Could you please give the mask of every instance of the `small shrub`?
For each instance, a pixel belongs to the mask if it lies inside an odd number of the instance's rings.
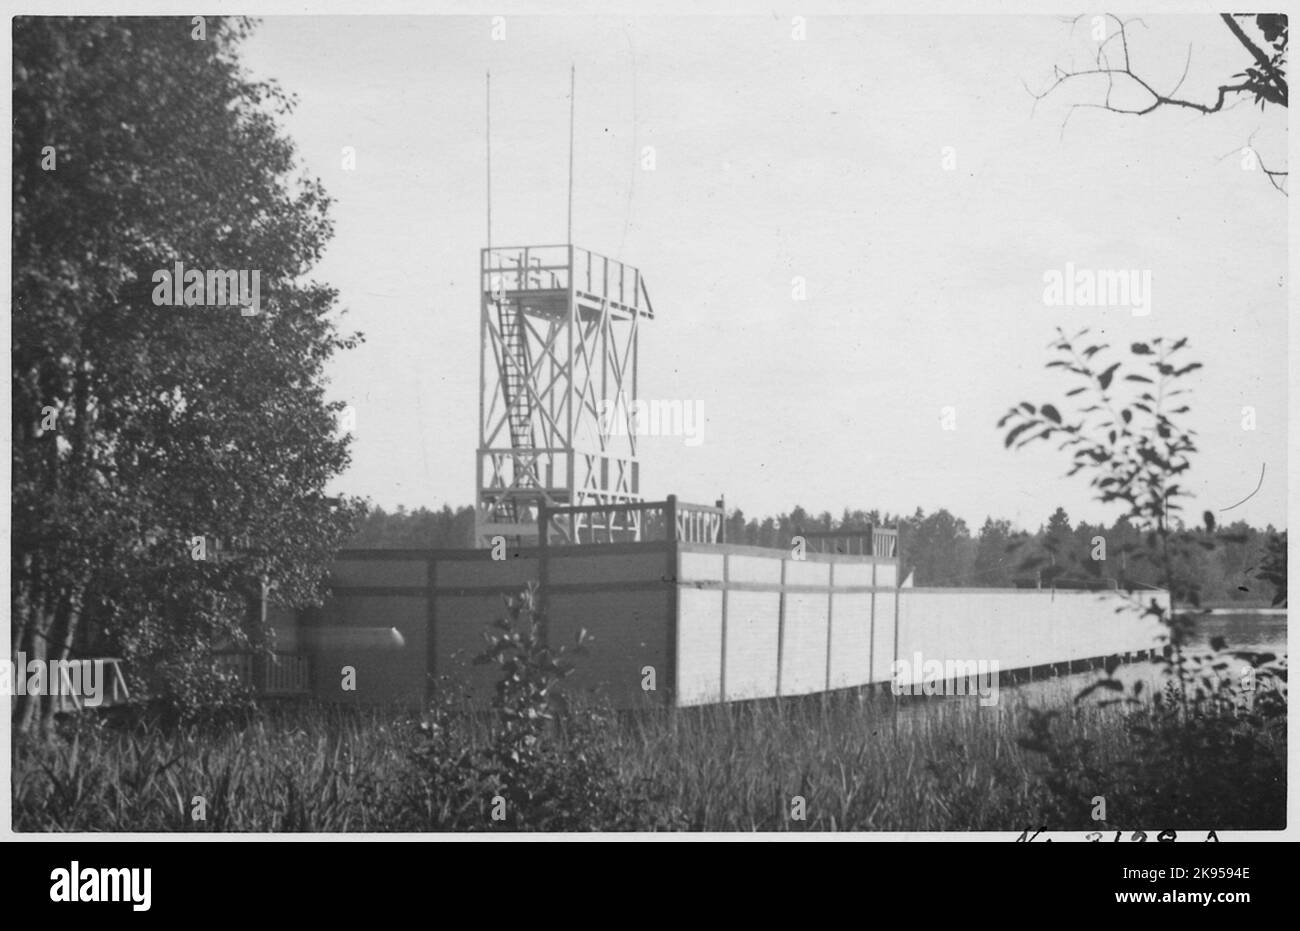
[[[1060,330],[1048,368],[1059,368],[1079,381],[1061,403],[1018,404],[1001,419],[1007,448],[1055,439],[1072,460],[1070,472],[1087,474],[1098,501],[1124,506],[1124,516],[1144,530],[1140,542],[1119,549],[1155,566],[1170,599],[1168,607],[1126,585],[1135,608],[1162,625],[1165,649],[1157,659],[1164,687],[1149,699],[1142,697],[1143,682],[1134,683],[1130,695],[1113,675],[1119,661],[1107,664],[1105,675],[1079,692],[1076,704],[1095,694],[1106,696],[1097,706],[1124,708],[1124,725],[1138,752],[1102,762],[1089,740],[1059,735],[1052,727],[1056,712],[1033,712],[1020,746],[1043,755],[1046,820],[1064,826],[1088,826],[1093,796],[1109,798],[1108,814],[1161,820],[1160,827],[1277,828],[1285,826],[1286,662],[1268,654],[1233,652],[1217,637],[1211,653],[1188,655],[1187,648],[1197,617],[1179,605],[1200,606],[1200,580],[1189,570],[1195,550],[1241,540],[1217,530],[1213,513],[1204,512],[1204,532],[1189,532],[1177,518],[1189,493],[1182,483],[1197,449],[1195,433],[1178,422],[1189,410],[1180,380],[1200,369],[1202,363],[1177,361],[1188,340],[1135,342],[1128,347],[1131,358],[1107,363],[1108,344],[1079,345],[1087,330],[1070,337]],[[1259,574],[1277,590],[1275,604],[1285,602],[1285,539],[1273,538]]]

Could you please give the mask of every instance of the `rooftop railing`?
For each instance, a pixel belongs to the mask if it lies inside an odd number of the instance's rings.
[[[884,558],[896,558],[898,554],[898,529],[870,526],[864,529],[825,531],[800,531],[810,551],[821,553],[840,553],[850,555],[878,556]]]
[[[568,290],[571,286],[578,295],[598,302],[604,299],[650,317],[653,313],[640,271],[633,266],[581,247],[566,245],[497,247],[482,250],[481,261],[482,287],[486,294],[500,294],[547,290]]]
[[[539,542],[545,545],[570,545],[600,543],[643,542],[672,539],[679,542],[710,543],[725,543],[725,505],[722,500],[713,506],[685,503],[671,495],[664,501],[613,502],[595,505],[565,506],[540,505],[538,511]]]

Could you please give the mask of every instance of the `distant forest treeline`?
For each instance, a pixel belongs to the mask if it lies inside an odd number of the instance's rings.
[[[1159,574],[1154,566],[1123,551],[1141,541],[1141,531],[1123,519],[1109,526],[1071,522],[1067,513],[1059,507],[1035,533],[1014,532],[1010,522],[989,517],[974,535],[964,521],[942,508],[927,515],[920,507],[909,517],[876,511],[845,510],[837,521],[828,511],[815,516],[799,507],[775,517],[747,518],[739,508],[730,512],[726,524],[727,542],[786,549],[801,531],[865,529],[868,525],[899,527],[905,572],[914,572],[914,584],[922,586],[993,587],[1033,584],[1040,578],[1081,579],[1108,579],[1157,587]],[[1268,540],[1277,533],[1271,525],[1262,530],[1239,521],[1218,528],[1218,545],[1201,547],[1181,574],[1198,582],[1202,604],[1268,605],[1275,588],[1257,577]],[[360,548],[457,548],[473,546],[474,512],[472,507],[406,510],[400,506],[394,513],[375,506],[362,518],[349,546]]]

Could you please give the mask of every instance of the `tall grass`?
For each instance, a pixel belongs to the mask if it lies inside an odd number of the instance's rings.
[[[75,720],[55,742],[15,741],[13,778],[14,828],[20,831],[202,831],[277,832],[574,830],[855,831],[1085,830],[1281,828],[1284,824],[1285,728],[1245,735],[1242,753],[1188,754],[1176,782],[1122,765],[1151,745],[1120,706],[1064,705],[1048,718],[1022,695],[1004,692],[1000,705],[986,709],[971,699],[892,698],[865,691],[699,708],[615,714],[595,705],[581,705],[546,737],[545,766],[529,771],[527,787],[506,784],[518,777],[491,764],[492,723],[483,716],[442,711],[424,718],[395,710],[348,710],[310,704],[264,710],[250,720],[202,727]],[[1090,819],[1091,799],[1100,794],[1108,800],[1105,822]],[[1051,756],[1026,737],[1045,728],[1053,735]],[[500,819],[501,799],[508,799],[510,818]],[[1224,799],[1223,786],[1237,786],[1235,798]]]

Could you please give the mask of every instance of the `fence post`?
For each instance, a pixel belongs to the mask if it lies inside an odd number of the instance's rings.
[[[668,598],[668,623],[666,624],[668,636],[668,656],[667,687],[664,692],[668,707],[677,706],[677,642],[677,617],[681,595],[681,586],[677,581],[677,552],[679,545],[677,538],[677,495],[669,494],[663,506],[664,538],[667,542],[667,571],[665,577],[669,579]]]
[[[900,522],[899,532],[896,538],[894,548],[896,563],[895,581],[896,587],[894,603],[894,631],[893,658],[894,666],[891,666],[891,674],[896,665],[898,660],[900,613],[903,588],[903,560],[901,526]]]

